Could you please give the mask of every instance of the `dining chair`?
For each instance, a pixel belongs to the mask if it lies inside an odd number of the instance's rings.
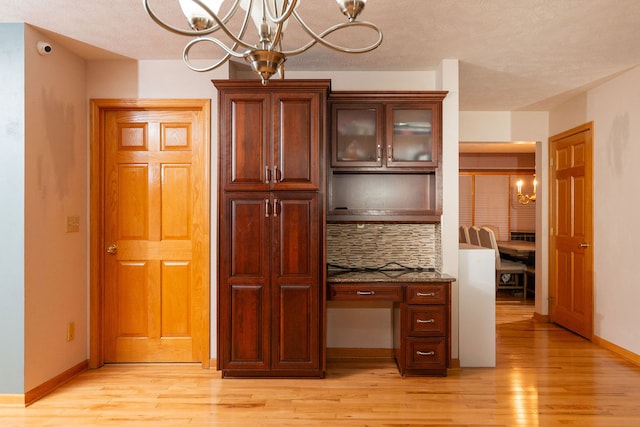
[[[485,227],[490,229],[493,231],[495,238],[496,241],[500,241],[501,239],[500,235],[500,231],[498,227],[493,225],[484,225],[479,228]],[[507,240],[506,238],[505,240]]]
[[[479,235],[480,228],[476,226],[473,226],[469,227],[469,243],[473,245],[480,246]]]
[[[496,268],[496,293],[500,290],[522,290],[523,294],[523,299],[526,299],[527,293],[527,276],[526,272],[527,266],[521,262],[517,262],[501,258],[495,235],[491,229],[483,226],[479,231],[479,235],[480,245],[490,249],[494,249],[496,256],[495,266]]]
[[[460,225],[459,228],[459,243],[465,243],[469,244],[470,242],[469,229],[468,227],[464,225]]]

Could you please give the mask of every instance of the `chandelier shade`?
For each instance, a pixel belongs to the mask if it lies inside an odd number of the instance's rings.
[[[174,26],[159,17],[150,5],[151,0],[143,0],[143,6],[153,21],[166,30],[179,35],[192,38],[186,44],[183,51],[183,60],[190,69],[201,72],[210,71],[222,65],[232,58],[243,58],[266,84],[271,76],[278,72],[284,77],[284,63],[288,57],[304,53],[317,43],[337,51],[347,53],[365,53],[374,50],[381,44],[383,37],[381,30],[373,23],[355,20],[366,5],[366,0],[336,0],[341,12],[347,17],[347,21],[332,26],[319,33],[312,30],[296,11],[303,0],[227,0],[231,5],[224,16],[219,15],[225,0],[177,0],[190,28],[185,29]],[[341,46],[326,39],[327,36],[338,31],[358,27],[372,30],[376,40],[368,45],[356,48]],[[211,44],[225,52],[222,57],[209,66],[200,68],[192,64],[189,55],[194,46]],[[295,49],[283,50],[282,39],[290,21],[294,21],[310,39],[307,43]],[[257,29],[257,36],[248,30],[250,20]],[[211,36],[217,32],[224,33],[226,42],[220,38]],[[239,21],[234,27],[236,31],[231,30],[230,20]]]

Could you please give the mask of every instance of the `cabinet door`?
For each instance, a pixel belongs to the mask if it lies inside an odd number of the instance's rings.
[[[274,226],[274,244],[272,302],[273,323],[272,330],[273,337],[272,366],[274,370],[320,370],[321,333],[320,310],[322,293],[320,288],[319,267],[321,240],[319,229],[318,196],[314,193],[301,193],[295,194],[281,192],[274,194],[274,209],[272,219]]]
[[[438,145],[435,141],[439,141],[439,122],[439,111],[436,105],[424,104],[414,106],[405,104],[388,104],[386,108],[386,141],[385,154],[387,167],[392,168],[413,168],[436,167],[438,163]]]
[[[220,105],[220,162],[222,185],[225,190],[246,191],[250,190],[259,191],[265,191],[270,188],[273,160],[269,137],[270,98],[268,93],[245,93],[221,92]]]
[[[325,104],[321,100],[319,93],[276,92],[272,94],[273,128],[273,162],[270,166],[272,175],[272,190],[317,190],[320,186],[320,165],[325,160],[321,158],[320,141],[323,130],[321,125],[323,114],[321,110]]]
[[[381,167],[383,163],[382,119],[383,109],[380,104],[332,104],[331,111],[332,134],[331,139],[331,166],[336,167]]]
[[[224,370],[268,370],[270,366],[270,321],[271,317],[269,295],[270,267],[269,263],[271,242],[269,226],[271,202],[269,193],[227,193],[222,197],[220,210],[219,271],[219,359],[220,367]]]

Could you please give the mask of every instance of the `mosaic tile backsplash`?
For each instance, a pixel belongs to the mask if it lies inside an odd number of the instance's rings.
[[[439,272],[441,268],[441,239],[440,224],[374,224],[366,223],[363,228],[358,228],[358,224],[327,224],[327,263],[336,265],[360,268],[374,268],[382,266],[390,262],[396,262],[408,267],[434,268]]]

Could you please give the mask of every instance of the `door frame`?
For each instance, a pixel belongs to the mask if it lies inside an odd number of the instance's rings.
[[[210,287],[210,230],[211,214],[210,191],[210,170],[211,158],[210,149],[211,99],[90,99],[90,182],[89,229],[90,233],[89,248],[89,368],[98,368],[104,365],[104,259],[105,255],[104,228],[104,204],[105,188],[104,151],[105,147],[104,134],[105,112],[116,110],[201,110],[204,121],[203,125],[204,151],[205,155],[203,177],[203,197],[206,210],[206,227],[203,231],[203,240],[207,242],[205,254],[204,270],[201,276],[209,279],[202,287],[202,327],[203,339],[201,351],[202,367],[209,368],[211,363],[210,352]]]

